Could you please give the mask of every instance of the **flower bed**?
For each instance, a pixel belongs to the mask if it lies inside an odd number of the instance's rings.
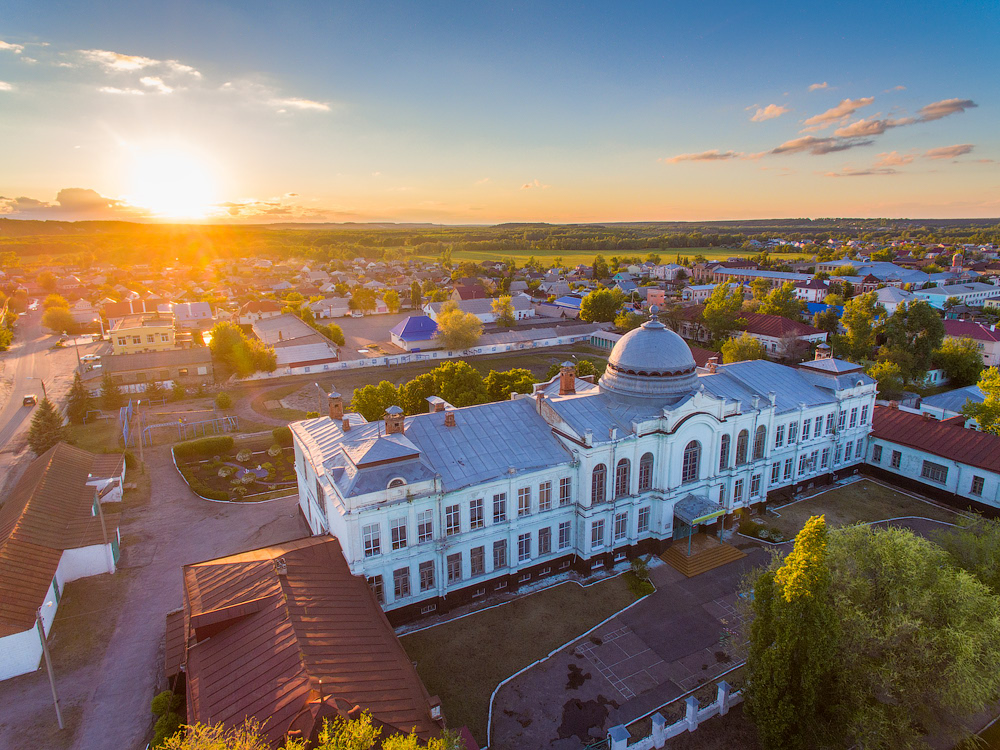
[[[297,483],[294,467],[294,449],[274,445],[268,450],[237,449],[232,445],[212,446],[223,450],[209,457],[204,457],[204,453],[183,444],[174,447],[175,462],[180,472],[195,493],[209,500],[242,501],[252,501],[270,499],[296,489]]]

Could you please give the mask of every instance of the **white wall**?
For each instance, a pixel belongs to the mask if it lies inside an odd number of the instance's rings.
[[[36,625],[29,629],[0,639],[0,681],[35,671],[40,666],[42,658],[42,646]],[[50,585],[44,601],[39,604],[52,601],[52,606],[42,608],[42,620],[46,634],[50,635],[57,608],[56,597],[52,586]]]
[[[62,585],[80,578],[106,573],[113,573],[115,569],[112,556],[111,545],[94,545],[64,551],[60,560],[56,575],[58,582]],[[108,529],[109,539],[118,532],[114,529]]]

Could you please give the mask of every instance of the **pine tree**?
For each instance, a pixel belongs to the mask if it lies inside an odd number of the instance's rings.
[[[119,387],[114,381],[109,371],[105,372],[102,378],[101,385],[101,405],[104,410],[113,410],[122,407],[122,395]]]
[[[67,415],[71,423],[76,424],[83,424],[89,406],[90,396],[82,382],[81,374],[76,371],[68,396],[66,409]]]
[[[33,416],[28,435],[28,443],[35,455],[41,455],[59,442],[66,440],[66,435],[62,416],[51,402],[46,397],[39,404]]]

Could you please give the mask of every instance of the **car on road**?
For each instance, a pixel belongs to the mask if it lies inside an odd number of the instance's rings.
[[[26,406],[33,406],[37,404],[37,396],[34,394],[24,395],[23,399],[22,404]]]
[[[97,362],[101,360],[101,355],[93,354],[87,354],[80,357],[82,362]]]

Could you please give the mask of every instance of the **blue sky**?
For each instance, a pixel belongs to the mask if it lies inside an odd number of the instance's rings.
[[[0,213],[35,218],[186,217],[234,220],[606,221],[802,216],[1000,216],[1000,130],[998,123],[1000,3],[768,3],[764,9],[744,3],[204,3],[78,3],[7,2],[0,24]]]

